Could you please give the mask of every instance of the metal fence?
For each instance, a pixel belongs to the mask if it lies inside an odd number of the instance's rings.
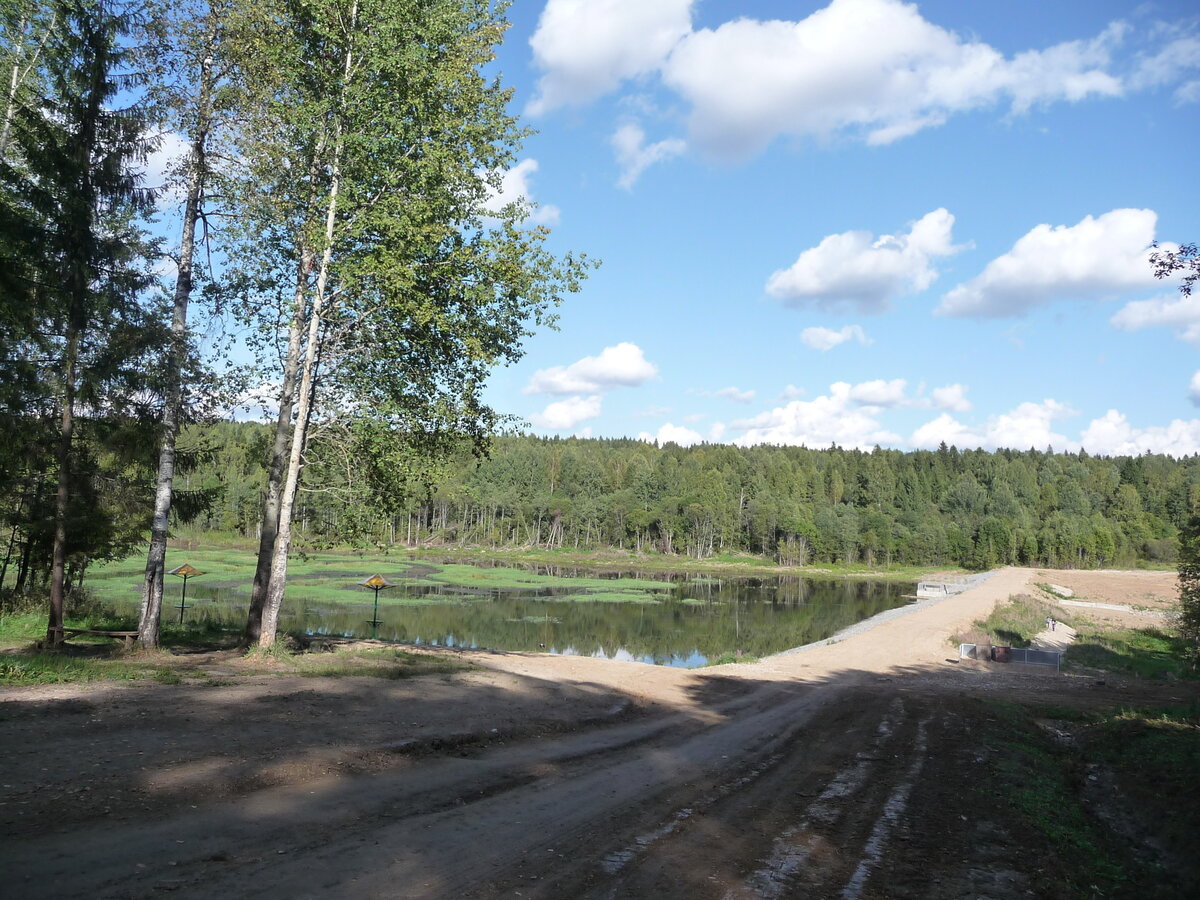
[[[1047,666],[1053,666],[1057,670],[1061,668],[1062,655],[1061,651],[1020,648],[990,645],[980,645],[964,643],[960,645],[960,658],[983,659],[999,662]]]

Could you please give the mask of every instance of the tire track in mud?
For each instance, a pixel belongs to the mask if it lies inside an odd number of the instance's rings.
[[[56,834],[15,840],[7,850],[37,859],[45,880],[31,884],[28,896],[79,897],[144,896],[166,888],[181,896],[237,895],[241,887],[261,877],[270,882],[263,896],[333,896],[348,888],[358,895],[396,896],[388,888],[398,883],[418,886],[404,896],[492,896],[501,884],[523,884],[548,862],[556,847],[563,878],[582,873],[575,861],[587,860],[587,873],[594,872],[597,845],[649,808],[659,817],[659,796],[687,796],[727,759],[766,755],[803,721],[803,708],[814,704],[811,690],[713,680],[693,710],[648,710],[645,715],[568,735],[528,736],[516,744],[464,747],[461,757],[404,759],[400,768],[315,784],[268,786],[230,801],[224,799],[131,824],[112,822],[97,834],[94,822]],[[172,869],[146,868],[131,847],[161,846]],[[285,847],[295,866],[279,867],[279,847]],[[490,852],[463,854],[464,847],[485,848]],[[356,873],[352,890],[346,883],[346,872]]]
[[[601,863],[607,879],[583,895],[598,898],[641,896],[721,897],[725,900],[795,896],[840,896],[853,900],[863,897],[904,822],[909,800],[926,762],[930,716],[916,711],[900,697],[876,698],[851,691],[835,706],[822,709],[778,751],[756,767],[666,818]]]

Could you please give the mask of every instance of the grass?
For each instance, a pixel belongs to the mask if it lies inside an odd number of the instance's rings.
[[[1056,744],[1035,725],[1028,710],[1015,704],[1001,701],[984,701],[992,714],[972,738],[976,745],[991,747],[993,752],[988,765],[981,768],[982,787],[990,803],[1003,805],[1034,827],[1067,866],[1067,874],[1079,896],[1106,896],[1111,889],[1131,882],[1128,866],[1110,851],[1095,821],[1083,806],[1077,790],[1081,761],[1073,750]]]
[[[177,685],[193,682],[214,685],[235,683],[222,678],[216,678],[196,665],[194,654],[174,655],[168,649],[146,653],[124,653],[116,644],[94,647],[80,645],[73,639],[69,650],[50,652],[0,652],[0,684],[15,686],[106,681],[152,680],[160,684]],[[471,666],[455,659],[392,648],[353,648],[335,647],[330,650],[299,651],[289,646],[290,640],[279,640],[270,650],[252,649],[238,664],[238,675],[297,675],[309,677],[339,677],[362,676],[396,679],[432,674],[448,674],[468,670]],[[180,649],[193,645],[172,640],[169,634],[164,634],[164,647]]]
[[[152,679],[162,683],[177,684],[182,682],[182,676],[168,664],[129,657],[119,658],[72,655],[59,652],[25,653],[0,653],[0,684],[13,685],[25,685]]]
[[[637,552],[612,548],[589,550],[570,548],[543,549],[447,546],[419,548],[396,547],[389,551],[366,551],[350,548],[307,554],[312,559],[332,556],[345,560],[375,560],[396,561],[449,560],[466,563],[482,560],[500,560],[520,565],[542,565],[569,568],[632,571],[650,574],[686,572],[707,573],[716,576],[740,575],[821,574],[843,577],[867,577],[897,581],[920,581],[936,568],[903,565],[869,566],[863,564],[823,563],[819,565],[799,567],[780,566],[773,558],[745,553],[724,553],[701,560],[689,557],[650,551]],[[187,555],[213,551],[251,555],[256,552],[257,542],[240,535],[216,532],[194,532],[182,530],[176,543],[178,553]]]
[[[1077,641],[1066,651],[1065,660],[1069,665],[1102,670],[1152,679],[1185,678],[1194,679],[1199,675],[1184,658],[1184,643],[1176,633],[1160,628],[1150,627],[1137,629],[1106,626],[1100,627],[1084,619],[1077,624]]]
[[[997,605],[987,619],[975,621],[972,631],[955,635],[953,639],[955,643],[991,644],[1015,647],[1028,647],[1033,638],[1045,628],[1046,617],[1051,617],[1058,621],[1074,627],[1074,622],[1059,607],[1040,598],[1022,594],[1011,596],[1006,603]]]
[[[1065,650],[1064,665],[1070,668],[1099,670],[1151,679],[1196,679],[1200,675],[1184,658],[1184,643],[1174,631],[1162,627],[1123,628],[1099,624],[1083,615],[1068,615],[1059,607],[1044,599],[1027,595],[1017,595],[996,607],[986,620],[977,621],[973,629],[953,636],[954,643],[990,644],[1017,647],[1028,647],[1033,637],[1044,629],[1047,615],[1076,629],[1076,641]]]
[[[448,602],[444,595],[428,595],[428,588],[463,588],[457,599],[485,599],[491,591],[561,591],[571,599],[655,602],[657,594],[670,590],[670,582],[646,578],[563,577],[508,567],[487,568],[460,563],[430,563],[383,554],[323,553],[313,553],[289,562],[287,595],[291,598],[313,602],[361,604],[374,601],[373,594],[355,583],[377,571],[396,585],[379,593],[380,606],[413,605]],[[253,578],[255,561],[253,553],[234,549],[192,549],[185,551],[173,548],[168,550],[168,566],[187,561],[205,573],[189,582],[189,599],[199,599],[216,589],[227,593],[235,600],[247,599]],[[103,602],[128,605],[136,597],[142,576],[142,562],[133,558],[96,568],[89,576],[89,589]],[[172,582],[164,603],[166,617],[178,601],[180,588]]]
[[[394,680],[432,674],[452,674],[470,670],[472,665],[450,658],[415,653],[389,648],[374,649],[336,650],[329,654],[300,654],[293,658],[297,674],[310,677],[339,677],[368,676]]]
[[[758,656],[747,654],[740,655],[732,652],[728,652],[709,660],[705,666],[713,666],[740,663],[756,663],[761,660]]]

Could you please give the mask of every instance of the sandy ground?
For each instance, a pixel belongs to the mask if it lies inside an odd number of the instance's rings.
[[[213,654],[198,661],[189,683],[76,685],[0,689],[0,897],[34,898],[183,896],[350,897],[986,897],[1070,895],[1037,835],[1023,833],[1001,815],[958,807],[990,751],[970,740],[981,697],[1004,696],[1095,707],[1195,699],[1193,685],[1060,675],[1042,668],[959,661],[950,639],[1007,597],[1048,581],[1071,588],[1080,613],[1153,622],[1174,600],[1173,572],[1056,572],[1009,568],[974,589],[832,643],[749,664],[688,671],[576,657],[495,653],[456,653],[478,665],[472,672],[399,681],[362,678],[235,677],[237,658]]]

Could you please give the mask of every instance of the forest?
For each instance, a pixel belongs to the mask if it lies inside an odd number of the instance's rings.
[[[379,507],[352,501],[365,495],[355,479],[370,475],[328,465],[312,478],[313,490],[301,493],[297,515],[300,534],[315,545],[350,541],[382,547],[451,544],[489,547],[602,548],[684,555],[699,559],[730,552],[753,553],[789,565],[832,563],[951,565],[980,569],[1012,564],[1073,568],[1173,563],[1180,534],[1200,493],[1200,460],[1153,455],[1107,458],[1078,453],[964,450],[943,446],[935,451],[809,449],[801,447],[663,446],[627,439],[559,439],[518,435],[498,437],[484,460],[465,452],[446,465],[436,483]],[[204,461],[185,477],[187,485],[212,497],[212,506],[197,517],[193,527],[254,537],[261,501],[266,428],[252,423],[222,423],[189,431],[189,442]]]
[[[190,0],[180,3],[73,0],[0,0],[0,66],[5,74],[0,143],[0,519],[5,527],[0,589],[47,598],[47,644],[63,643],[65,600],[96,562],[146,554],[138,632],[141,647],[158,647],[167,541],[182,529],[242,535],[257,542],[257,567],[243,643],[272,646],[293,545],[604,548],[705,558],[747,552],[785,564],[952,565],[982,569],[1006,563],[1077,567],[1172,563],[1197,495],[1197,461],[1157,456],[1112,459],[1047,451],[917,450],[655,445],[627,439],[550,439],[522,435],[483,398],[491,370],[522,358],[526,338],[555,323],[555,310],[598,263],[582,254],[552,252],[527,200],[499,200],[527,132],[508,108],[512,93],[488,70],[506,30],[505,5],[479,0]],[[1160,277],[1183,268],[1186,295],[1198,269],[1194,245],[1150,256]],[[270,422],[234,422],[252,407]]]
[[[505,5],[483,0],[149,0],[0,0],[0,69],[4,74],[0,134],[0,429],[0,513],[9,529],[0,586],[48,597],[47,646],[64,640],[64,602],[93,561],[146,553],[137,641],[146,648],[158,647],[167,542],[172,526],[204,513],[218,493],[176,484],[176,475],[199,463],[178,440],[182,427],[222,419],[254,401],[275,418],[260,461],[266,475],[257,485],[259,556],[244,643],[269,648],[275,639],[302,471],[318,451],[352,469],[368,468],[378,486],[428,480],[438,462],[465,447],[481,453],[501,417],[480,396],[491,368],[518,359],[535,327],[553,325],[553,310],[594,265],[585,256],[547,250],[548,228],[530,223],[531,203],[500,195],[526,132],[507,108],[512,92],[487,70],[506,29]],[[220,486],[225,503],[246,486]]]

